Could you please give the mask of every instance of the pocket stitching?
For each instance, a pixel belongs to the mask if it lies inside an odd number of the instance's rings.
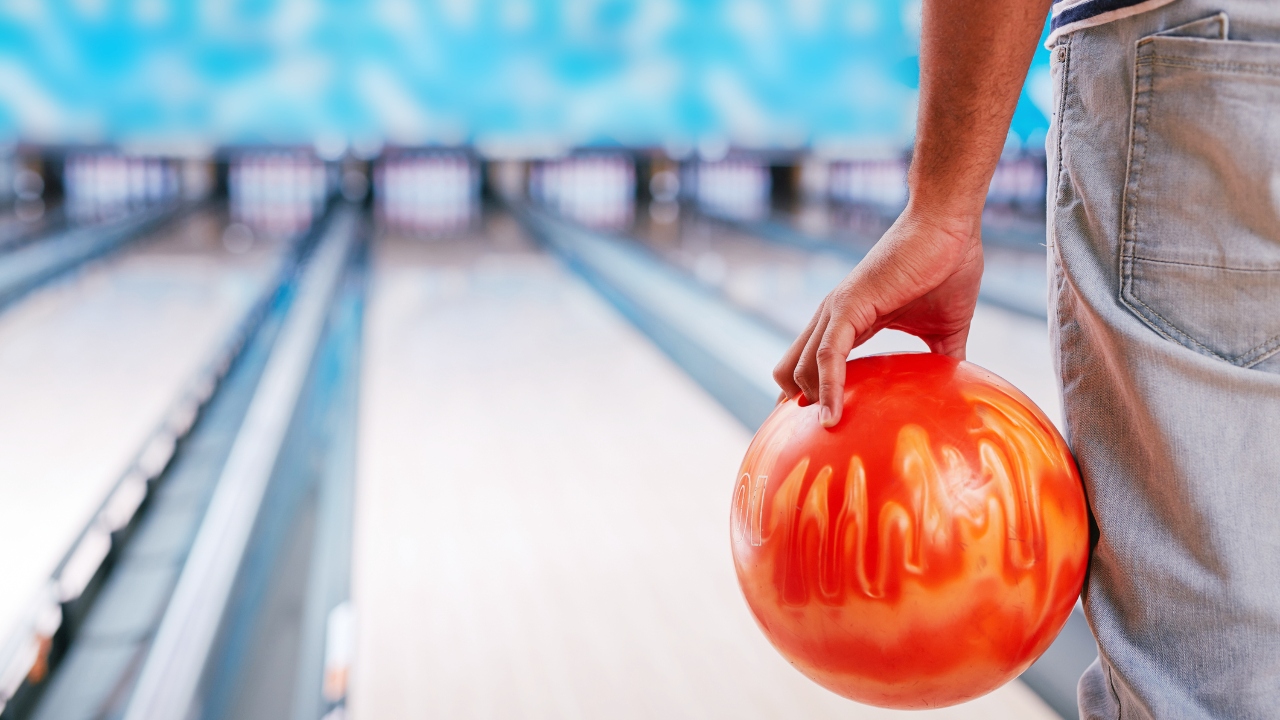
[[[1175,326],[1158,312],[1132,294],[1131,289],[1126,292],[1132,298],[1126,298],[1126,304],[1140,316],[1145,318],[1150,326],[1165,338],[1183,345],[1193,345],[1204,353],[1219,359],[1236,364],[1233,360],[1207,347]],[[1129,299],[1143,307],[1154,319],[1146,316],[1141,310],[1134,308]],[[1127,282],[1131,283],[1131,277]]]
[[[1121,281],[1120,301],[1161,335],[1174,342],[1181,342],[1169,333],[1176,333],[1203,350],[1213,352],[1180,331],[1133,293],[1133,267],[1135,256],[1137,225],[1136,203],[1145,161],[1146,143],[1146,118],[1149,111],[1148,104],[1153,83],[1148,66],[1141,56],[1143,49],[1140,41],[1138,47],[1139,56],[1136,61],[1131,117],[1128,170],[1122,203],[1120,270]],[[1135,307],[1134,302],[1142,308]]]
[[[1120,301],[1161,336],[1215,358],[1245,368],[1251,367],[1280,351],[1280,335],[1271,338],[1233,358],[1215,351],[1189,335],[1139,298],[1133,291],[1133,269],[1136,261],[1164,262],[1138,257],[1136,253],[1137,215],[1137,198],[1144,169],[1147,137],[1146,123],[1149,112],[1148,106],[1154,83],[1152,68],[1157,64],[1172,64],[1150,62],[1156,55],[1142,52],[1150,46],[1138,41],[1131,119],[1129,164],[1122,202],[1120,269]],[[1190,66],[1218,69],[1210,63],[1186,63]],[[1172,262],[1171,264],[1210,268],[1218,266]],[[1231,270],[1238,268],[1217,268]]]
[[[1057,101],[1057,116],[1054,123],[1055,139],[1055,161],[1052,206],[1055,210],[1061,202],[1064,167],[1063,148],[1065,134],[1064,125],[1067,104],[1071,49],[1071,44],[1074,34],[1069,34],[1055,46],[1054,52],[1059,55],[1059,69],[1060,85]],[[1052,243],[1052,249],[1061,265],[1062,259],[1056,236],[1056,228],[1051,228],[1047,237]]]
[[[1152,54],[1138,61],[1138,65],[1147,66],[1162,65],[1160,66],[1199,69],[1236,74],[1270,76],[1280,76],[1280,67],[1268,64],[1203,61],[1177,56],[1156,55]]]
[[[1145,262],[1199,268],[1222,270],[1237,272],[1280,273],[1280,267],[1244,267],[1206,263],[1200,263],[1145,257],[1134,254],[1131,259]]]
[[[1265,360],[1280,351],[1280,336],[1276,336],[1245,353],[1237,357],[1234,362],[1239,365],[1247,368],[1257,364]]]
[[[1160,334],[1170,340],[1178,342],[1180,337],[1184,345],[1193,345],[1205,354],[1241,367],[1248,368],[1265,360],[1280,351],[1280,335],[1268,339],[1239,355],[1233,357],[1224,355],[1209,348],[1177,327],[1169,320],[1134,295],[1130,289],[1126,292],[1132,298],[1125,298],[1126,304],[1141,317],[1146,316],[1127,301],[1131,299],[1156,318],[1146,318],[1149,325]],[[1168,327],[1164,328],[1158,326],[1155,319]]]

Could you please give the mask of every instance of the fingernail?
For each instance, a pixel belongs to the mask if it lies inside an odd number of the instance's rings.
[[[831,426],[833,414],[830,408],[824,405],[820,407],[819,416],[820,424],[824,426]]]

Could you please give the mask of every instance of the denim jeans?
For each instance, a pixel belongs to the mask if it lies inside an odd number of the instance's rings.
[[[1079,461],[1096,527],[1083,605],[1100,646],[1100,658],[1079,682],[1079,703],[1085,718],[1280,718],[1280,3],[1273,0],[1180,0],[1153,11],[1066,35],[1051,49],[1056,108],[1048,140],[1051,334],[1062,384],[1068,439]]]

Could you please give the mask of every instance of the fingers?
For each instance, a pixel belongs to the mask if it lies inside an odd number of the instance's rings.
[[[831,427],[838,423],[843,413],[844,387],[846,375],[846,362],[858,333],[853,323],[848,318],[833,318],[827,325],[816,350],[815,356],[817,361],[819,376],[818,400],[820,404],[819,419],[823,426]]]
[[[965,345],[982,274],[981,247],[976,225],[955,230],[950,226],[899,218],[866,258],[829,294],[805,330],[795,339],[774,371],[774,378],[788,398],[801,394],[818,405],[818,417],[824,426],[831,427],[842,419],[844,399],[845,364],[850,351],[881,329],[891,326],[922,338],[933,352],[959,359],[965,358]]]
[[[781,401],[794,397],[800,393],[800,388],[795,382],[793,377],[798,358],[808,338],[808,334],[801,334],[793,343],[773,371],[773,378],[781,389]]]
[[[776,366],[773,372],[773,378],[782,390],[784,398],[792,398],[801,392],[801,388],[795,381],[794,377],[797,365],[806,345],[823,313],[823,307],[820,306],[804,330],[796,338]]]
[[[825,301],[820,317],[806,343],[795,368],[793,379],[804,395],[808,403],[817,403],[819,395],[820,381],[817,352],[830,320],[830,314]]]
[[[834,294],[826,299],[804,333],[797,338],[775,370],[774,377],[788,398],[801,393],[807,400],[818,404],[819,421],[826,427],[831,427],[839,421],[843,411],[845,365],[848,355],[859,339],[858,313],[846,306]],[[782,374],[791,369],[790,376]]]

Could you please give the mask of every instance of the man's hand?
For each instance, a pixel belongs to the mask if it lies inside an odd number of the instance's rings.
[[[932,351],[964,360],[967,336],[978,293],[983,267],[979,217],[968,219],[935,218],[909,207],[862,261],[823,301],[804,332],[800,334],[774,370],[774,377],[788,398],[803,392],[806,399],[820,403],[819,418],[823,425],[832,426],[841,418],[846,359],[850,351],[884,328],[900,329],[922,338]]]
[[[987,190],[1003,146],[1030,62],[1052,0],[924,0],[922,8],[920,99],[915,147],[908,179],[910,197],[909,206],[867,256],[822,303],[814,317],[777,366],[773,376],[789,398],[803,391],[806,400],[818,400],[820,421],[829,428],[841,419],[846,359],[849,351],[883,328],[896,328],[921,337],[933,351],[962,359],[982,273],[980,221]]]

